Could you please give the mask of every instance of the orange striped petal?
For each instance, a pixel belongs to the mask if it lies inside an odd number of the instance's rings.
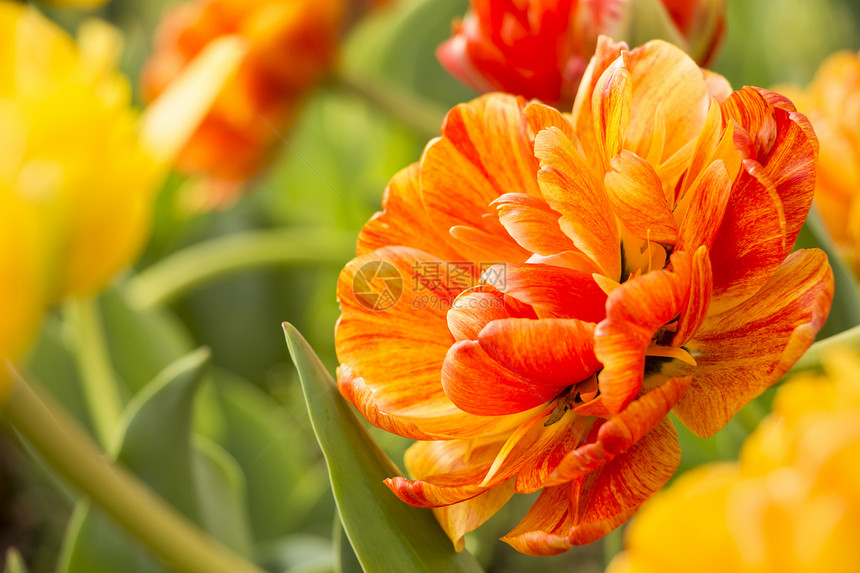
[[[537,102],[531,102],[525,107],[525,112],[530,129],[533,137],[542,130],[551,127],[558,127],[569,139],[574,140],[574,134],[573,127],[570,122],[569,118],[553,107]]]
[[[791,102],[782,96],[760,88],[746,87],[734,93],[722,106],[724,117],[732,119],[754,137],[754,155],[749,156],[763,167],[763,175],[772,185],[782,201],[786,224],[785,254],[789,253],[810,208],[815,186],[815,175],[818,147],[817,140],[810,124],[805,116],[797,112]]]
[[[446,232],[441,232],[425,211],[421,199],[419,181],[419,164],[415,163],[397,173],[391,180],[385,190],[382,201],[383,211],[376,213],[362,228],[357,241],[357,255],[362,255],[383,247],[400,245],[416,248],[446,260],[462,260],[466,257],[455,249]]]
[[[555,485],[579,478],[605,465],[630,448],[652,430],[669,412],[678,402],[690,385],[692,377],[688,376],[668,380],[660,386],[648,392],[629,404],[625,410],[599,425],[594,427],[592,440],[567,454],[546,481],[546,485]]]
[[[833,278],[824,253],[816,249],[793,252],[763,288],[750,299],[726,312],[707,319],[696,336],[687,346],[696,359],[697,365],[691,387],[674,410],[683,423],[699,436],[710,436],[724,426],[735,412],[781,377],[812,343],[816,334],[826,320],[833,294]]]
[[[340,364],[338,384],[341,392],[372,423],[389,431],[417,439],[431,439],[435,437],[465,437],[484,434],[494,429],[499,421],[481,419],[458,410],[445,395],[440,383],[440,376],[445,356],[454,339],[449,331],[444,308],[435,304],[412,306],[416,297],[431,296],[441,300],[453,300],[454,294],[437,281],[415,280],[416,266],[421,263],[442,264],[439,260],[417,250],[404,247],[386,247],[354,259],[342,270],[338,283],[338,294],[342,315],[336,328],[335,345]],[[388,287],[389,294],[397,294],[397,274],[401,279],[402,294],[393,306],[380,305],[373,311],[374,304]],[[380,267],[381,260],[395,270],[392,278],[367,276]]]
[[[686,308],[689,296],[691,265],[690,256],[681,250],[671,256],[672,271],[665,269],[652,272],[624,283],[610,294],[606,306],[607,318],[595,328],[595,353],[604,366],[598,377],[603,404],[612,412],[620,412],[639,392],[642,385],[645,363],[645,352],[657,330],[670,321]]]
[[[502,539],[521,552],[532,555],[553,555],[569,550],[573,545],[589,543],[601,537],[628,519],[640,505],[663,486],[675,471],[681,457],[674,426],[664,417],[658,425],[630,448],[603,467],[571,482],[545,488],[524,519]]]
[[[559,226],[560,213],[554,210],[541,198],[521,193],[508,193],[495,200],[492,205],[497,208],[500,221],[517,243],[530,252],[545,255],[552,255],[576,249],[569,237],[562,232]]]
[[[712,296],[712,313],[721,312],[747,299],[758,291],[770,278],[785,257],[786,223],[781,201],[772,184],[765,178],[755,162],[744,160],[744,169],[733,187],[721,226],[710,249],[714,280]]]
[[[685,205],[685,213],[679,231],[680,238],[678,247],[693,252],[701,246],[711,248],[721,224],[728,205],[732,187],[732,181],[723,161],[717,160],[710,164],[699,177],[692,191],[687,194],[684,198],[690,202]]]
[[[678,232],[673,214],[664,194],[661,180],[652,167],[643,159],[631,152],[624,150],[610,162],[613,171],[607,173],[604,182],[614,212],[632,234],[643,239],[648,238],[656,243],[675,244]]]
[[[631,104],[630,120],[626,135],[626,148],[644,157],[642,150],[650,145],[653,128],[654,110],[662,104],[666,125],[671,127],[666,131],[663,156],[671,156],[691,141],[695,141],[706,120],[710,100],[702,73],[697,64],[679,48],[665,42],[652,41],[631,51],[629,62],[632,83],[635,87]]]
[[[537,194],[536,174],[539,166],[533,154],[528,124],[523,109],[526,104],[524,99],[501,94],[490,94],[467,103],[460,104],[449,112],[442,127],[442,137],[430,143],[425,150],[422,162],[420,182],[423,201],[429,215],[444,232],[455,226],[470,227],[501,237],[507,236],[489,204],[504,193],[512,192]],[[499,260],[488,253],[464,244],[461,248],[467,252],[469,260]],[[516,246],[512,238],[509,242]]]
[[[694,254],[692,258],[692,264],[690,290],[686,307],[680,314],[677,328],[671,344],[676,347],[681,347],[693,337],[699,329],[707,316],[710,304],[713,276],[707,247],[701,246]]]
[[[624,51],[603,73],[596,84],[592,97],[592,112],[596,119],[596,128],[598,132],[598,146],[602,148],[605,164],[621,152],[624,142],[625,135],[630,119],[631,102],[633,90],[630,71],[628,70],[629,52]]]
[[[489,293],[479,292],[472,292],[458,298],[453,304],[446,316],[449,330],[454,337],[455,341],[468,340],[476,340],[481,330],[491,321],[512,317],[512,310],[505,302],[503,294],[496,292]]]
[[[514,494],[514,481],[509,481],[463,502],[433,509],[435,515],[443,529],[452,541],[457,551],[462,551],[465,547],[464,537],[466,533],[475,529],[484,523],[505,505]]]
[[[562,214],[559,225],[577,248],[594,260],[604,273],[612,278],[620,276],[620,254],[618,234],[614,215],[601,181],[596,179],[585,159],[576,151],[570,139],[559,128],[550,128],[542,131],[536,136],[534,153],[542,161],[538,178],[541,194],[551,208]]]
[[[605,316],[606,295],[592,278],[590,273],[565,268],[539,264],[507,264],[493,267],[485,273],[483,280],[505,294],[533,307],[539,316],[550,318],[574,318],[588,322],[600,322]]]

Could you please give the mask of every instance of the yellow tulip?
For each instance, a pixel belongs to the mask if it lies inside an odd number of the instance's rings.
[[[172,87],[142,115],[130,107],[131,92],[128,80],[114,70],[122,42],[117,30],[102,22],[92,21],[81,27],[77,43],[32,7],[0,0],[0,143],[0,317],[0,362],[18,359],[26,349],[47,307],[66,297],[91,295],[104,287],[111,277],[134,259],[148,235],[153,200],[174,156],[194,129],[245,51],[243,42],[231,37],[202,55]],[[4,366],[0,370],[0,398],[5,391]]]

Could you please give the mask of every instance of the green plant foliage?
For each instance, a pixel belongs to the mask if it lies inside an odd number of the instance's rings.
[[[334,381],[301,335],[292,325],[285,323],[284,328],[290,352],[298,370],[314,430],[327,461],[333,492],[345,531],[365,573],[388,573],[394,571],[425,572],[480,572],[480,567],[468,552],[457,553],[429,510],[411,507],[397,499],[383,483],[383,479],[400,473],[391,461],[375,444],[350,408],[337,392]]]

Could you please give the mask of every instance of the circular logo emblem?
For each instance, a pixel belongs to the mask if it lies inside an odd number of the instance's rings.
[[[365,308],[375,311],[384,311],[389,309],[397,303],[403,293],[403,278],[395,266],[385,261],[369,261],[361,266],[354,277],[352,286],[355,299]]]

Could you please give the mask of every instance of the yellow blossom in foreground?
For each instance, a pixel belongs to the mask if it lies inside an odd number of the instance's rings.
[[[148,235],[153,198],[172,158],[197,124],[245,49],[234,40],[218,46],[141,117],[131,108],[129,81],[114,70],[122,41],[116,29],[95,20],[82,26],[77,43],[35,9],[13,2],[0,0],[0,224],[0,399],[6,390],[4,361],[18,359],[30,342],[47,307],[68,296],[85,296],[99,291],[116,272],[133,260]]]
[[[784,86],[775,89],[789,96],[801,112],[807,115],[814,127],[820,143],[820,149],[815,200],[833,238],[858,275],[860,275],[860,259],[857,255],[860,244],[860,54],[844,51],[832,55],[821,64],[813,80],[805,90]]]
[[[798,375],[779,390],[774,403],[774,413],[765,419],[745,444],[738,463],[711,464],[689,472],[644,507],[627,532],[627,551],[614,559],[606,573],[744,572],[769,573],[820,572],[835,573],[860,571],[860,553],[855,549],[860,535],[860,357],[843,350],[827,356],[824,375]]]

